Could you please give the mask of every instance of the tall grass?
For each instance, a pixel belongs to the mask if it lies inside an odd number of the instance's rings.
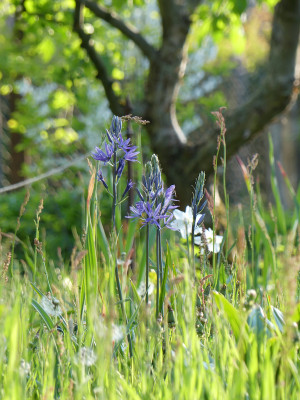
[[[146,229],[140,229],[139,221],[123,219],[120,206],[116,211],[116,238],[103,224],[101,205],[105,193],[96,180],[96,170],[92,167],[85,208],[85,225],[82,237],[73,251],[69,264],[62,267],[58,273],[48,258],[44,243],[39,242],[39,228],[43,223],[42,208],[37,209],[36,230],[35,251],[24,246],[24,260],[17,264],[15,258],[10,256],[15,242],[15,235],[11,244],[2,238],[0,286],[0,397],[4,399],[219,399],[298,399],[300,395],[299,327],[300,315],[299,292],[299,211],[300,197],[292,187],[286,175],[284,176],[295,205],[295,212],[288,216],[281,206],[271,146],[272,186],[276,206],[266,207],[252,178],[253,165],[246,166],[240,161],[249,195],[251,211],[250,225],[245,227],[242,209],[237,230],[231,225],[228,199],[225,191],[227,225],[220,254],[199,251],[195,261],[196,281],[186,251],[186,243],[175,231],[161,231],[162,255],[162,278],[160,285],[159,309],[164,311],[156,318],[156,228],[149,226],[149,251],[146,244]],[[146,293],[142,286],[146,272],[147,255],[150,269],[149,281],[154,290],[148,292],[148,305],[145,301]],[[115,276],[115,257],[123,296],[121,301],[117,290]],[[223,159],[226,170],[226,142],[223,134]],[[136,174],[139,182],[142,174],[142,159]],[[127,340],[132,337],[132,358]],[[230,243],[229,229],[234,233]],[[130,266],[134,254],[134,270]]]

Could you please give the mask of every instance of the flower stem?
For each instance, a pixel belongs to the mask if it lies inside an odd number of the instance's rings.
[[[116,259],[115,270],[115,276],[117,284],[117,288],[121,305],[122,312],[124,320],[125,320],[126,326],[127,328],[128,322],[124,303],[123,298],[121,286],[118,271],[117,261]],[[127,337],[129,345],[129,349],[130,359],[133,355],[132,344],[130,333],[128,331]]]
[[[186,222],[186,232],[187,248],[187,253],[189,265],[190,265],[190,255],[189,240],[189,234],[188,229],[188,225]]]
[[[117,244],[116,221],[116,217],[117,195],[117,158],[116,156],[117,148],[115,143],[113,158],[113,196],[112,215],[113,235],[113,239],[115,243],[115,271],[115,277],[117,285],[117,289],[120,301],[123,318],[125,322],[127,328],[128,322],[125,306],[124,304],[121,285],[119,277],[117,262]],[[133,355],[132,344],[130,333],[128,331],[127,337],[129,345],[129,349],[130,359]]]
[[[192,229],[191,235],[192,237],[191,247],[192,255],[192,260],[193,272],[194,282],[196,278],[195,262],[194,247],[195,226],[195,222],[193,218]]]
[[[149,223],[147,223],[146,230],[146,306],[148,305],[149,299],[149,292],[148,294],[149,286],[149,232],[150,230]]]
[[[113,158],[113,196],[112,215],[112,219],[113,231],[115,231],[116,227],[116,220],[115,216],[116,212],[117,196],[117,190],[116,173],[117,167],[116,154],[117,150],[116,145],[115,143]]]
[[[162,262],[162,254],[161,237],[161,232],[159,228],[158,231],[158,243],[159,261],[159,267],[160,281],[160,285],[162,285],[163,279]],[[159,311],[163,314],[161,315],[164,316],[164,313],[163,306],[162,304],[162,309]]]
[[[159,314],[159,299],[160,281],[160,275],[159,258],[160,258],[159,251],[159,230],[157,227],[156,238],[156,247],[157,265],[157,282],[156,301],[156,318],[158,318]]]

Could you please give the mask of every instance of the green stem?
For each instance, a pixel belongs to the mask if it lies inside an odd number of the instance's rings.
[[[148,292],[149,288],[149,232],[150,230],[149,223],[147,223],[146,230],[146,306],[148,305],[149,301],[149,296]]]
[[[229,199],[227,194],[226,183],[226,176],[227,156],[225,136],[224,134],[222,144],[223,142],[223,158],[224,162],[223,177],[223,183],[224,197],[225,203],[226,221],[225,240],[225,253],[227,257],[228,245],[228,238],[229,218]]]
[[[258,281],[258,266],[255,262],[254,245],[255,245],[254,238],[255,233],[254,230],[254,223],[255,225],[254,216],[254,210],[253,193],[253,189],[252,187],[250,197],[251,217],[251,259],[252,271],[254,271],[254,278],[253,280],[254,288],[257,289]]]
[[[213,195],[213,213],[212,217],[213,227],[213,252],[212,256],[213,260],[213,277],[215,286],[218,291],[218,287],[216,287],[217,282],[216,265],[216,255],[214,251],[215,247],[215,228],[216,230],[215,221],[215,217],[216,197],[217,177],[218,159],[220,150],[220,146],[219,144],[217,151],[216,158],[215,156],[214,175]]]
[[[117,289],[121,305],[122,314],[127,328],[128,322],[125,306],[124,304],[121,285],[119,277],[117,262],[117,245],[116,222],[116,217],[117,195],[117,168],[116,153],[117,149],[115,144],[113,159],[113,196],[112,215],[113,235],[113,239],[115,242],[115,277],[117,285]],[[130,359],[133,355],[132,344],[130,333],[127,334],[129,346]]]
[[[115,146],[113,158],[113,196],[112,215],[112,219],[113,231],[115,231],[116,227],[116,220],[115,216],[116,212],[117,196],[117,192],[116,175],[117,166],[116,165],[116,150],[117,152],[116,145]]]
[[[159,256],[160,258],[159,253],[159,230],[157,227],[156,238],[156,247],[157,265],[157,281],[156,300],[156,318],[158,318],[159,314],[159,300],[160,282],[160,277]]]
[[[34,257],[34,265],[33,282],[35,283],[36,274],[37,266],[37,246],[35,246]],[[36,232],[35,237],[38,242],[39,238],[39,218],[37,215],[37,221],[35,221],[36,227]]]
[[[162,255],[161,238],[161,232],[159,228],[158,231],[158,241],[159,259],[159,265],[160,281],[160,285],[162,285],[163,278],[162,263]],[[163,304],[162,306],[162,310],[159,311],[163,314],[161,315],[164,316]]]
[[[188,226],[186,223],[186,235],[187,247],[187,251],[189,266],[190,264],[190,254],[189,241]]]
[[[53,295],[52,289],[50,283],[48,274],[45,260],[43,253],[41,256],[42,256],[42,260],[45,271],[46,278],[49,290],[53,299],[54,296]]]
[[[195,221],[193,220],[191,236],[192,236],[191,248],[192,252],[192,262],[193,270],[194,282],[196,279],[196,275],[195,262],[194,245],[195,228]]]
[[[117,284],[117,288],[121,305],[122,312],[124,320],[125,320],[126,326],[127,328],[128,322],[124,303],[123,298],[121,286],[118,271],[117,261],[116,259],[115,270],[115,276]],[[130,358],[132,358],[133,354],[132,343],[130,333],[128,333],[127,336],[128,341],[129,345],[129,350]]]

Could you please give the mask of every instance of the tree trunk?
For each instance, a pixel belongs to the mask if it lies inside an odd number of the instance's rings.
[[[25,161],[25,151],[18,149],[18,146],[22,144],[23,142],[22,134],[18,131],[12,130],[10,133],[10,144],[9,148],[10,158],[8,172],[8,180],[10,184],[18,183],[24,179],[22,172],[22,167]],[[26,11],[25,6],[25,0],[21,0],[19,5],[16,9],[13,22],[14,23],[13,30],[13,40],[17,42],[22,42],[24,36],[24,32],[22,28],[20,28],[19,23],[22,17],[22,13]],[[10,117],[16,109],[18,101],[21,99],[21,96],[13,91],[8,96],[9,111]],[[16,78],[21,80],[21,75]]]
[[[158,155],[169,183],[175,183],[177,193],[182,205],[189,203],[191,198],[191,187],[200,171],[205,171],[209,176],[213,171],[213,157],[216,153],[218,129],[214,128],[204,132],[199,129],[198,138],[192,142],[182,137],[182,132],[177,123],[175,112],[175,102],[181,75],[183,73],[185,61],[184,38],[188,32],[189,23],[183,17],[176,22],[182,21],[177,33],[173,32],[163,43],[157,64],[151,63],[148,83],[146,92],[147,106],[146,118],[152,122],[147,127],[153,149]],[[246,102],[226,117],[227,132],[226,137],[228,156],[234,155],[240,147],[251,139],[287,107],[293,94],[294,74],[297,46],[299,38],[300,12],[300,0],[282,0],[276,6],[274,15],[269,60],[266,68],[265,77],[261,85],[255,92],[250,94]],[[176,53],[174,49],[181,49],[182,51]]]
[[[10,155],[9,167],[8,180],[10,184],[18,183],[24,179],[22,172],[22,167],[25,161],[25,154],[24,150],[19,151],[18,147],[23,141],[22,134],[17,131],[12,130],[10,133],[10,147],[9,151]],[[13,92],[9,96],[9,109],[11,115],[16,109],[16,103],[21,97],[17,94]]]
[[[133,105],[133,113],[143,112],[140,116],[150,121],[147,127],[153,151],[158,155],[169,184],[176,183],[176,190],[182,206],[191,201],[191,187],[200,171],[204,171],[209,175],[213,170],[212,160],[216,152],[218,132],[216,126],[204,131],[199,128],[196,135],[187,140],[177,121],[175,106],[181,79],[184,74],[187,59],[186,55],[187,37],[191,23],[191,15],[202,0],[158,0],[163,34],[160,48],[156,49],[134,28],[126,24],[113,12],[90,0],[76,0],[76,7],[74,15],[74,29],[78,34],[86,51],[98,72],[97,78],[103,83],[112,111],[120,114],[123,109],[122,102],[114,92],[111,78],[105,69],[101,56],[96,54],[89,38],[83,31],[83,10],[85,6],[98,17],[106,21],[135,43],[150,63],[149,73],[145,87],[144,100],[137,105]],[[226,116],[227,133],[226,138],[229,157],[261,130],[275,117],[285,109],[290,102],[293,92],[295,61],[299,36],[300,14],[300,0],[280,0],[275,8],[269,59],[266,63],[265,76],[261,84],[236,111]]]

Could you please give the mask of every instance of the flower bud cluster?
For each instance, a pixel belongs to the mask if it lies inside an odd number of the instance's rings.
[[[150,161],[145,164],[145,172],[142,178],[143,188],[142,186],[142,191],[136,189],[140,199],[136,204],[130,208],[132,214],[126,218],[140,218],[142,221],[142,226],[149,224],[155,225],[160,229],[166,227],[173,230],[171,223],[173,219],[173,210],[178,207],[174,205],[174,201],[175,185],[171,185],[165,191],[161,175],[161,171],[157,155],[153,155]]]
[[[197,214],[200,214],[203,210],[207,204],[207,200],[204,201],[202,205],[201,204],[204,194],[205,174],[204,172],[200,172],[200,173],[196,181],[196,185],[194,193],[192,202],[192,206],[193,220],[196,221]],[[203,221],[205,214],[201,215],[201,219],[197,221],[197,225],[200,225]]]

